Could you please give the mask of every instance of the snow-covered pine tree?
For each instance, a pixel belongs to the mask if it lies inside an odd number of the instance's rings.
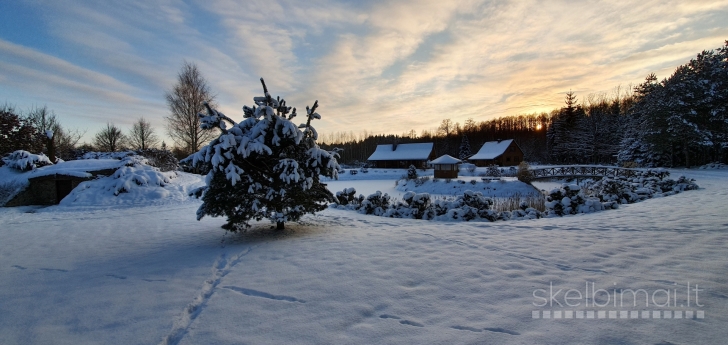
[[[407,179],[410,180],[414,180],[418,178],[418,177],[415,165],[410,165],[407,172]]]
[[[337,178],[338,165],[336,154],[320,149],[316,143],[318,134],[311,125],[312,120],[322,118],[316,111],[318,103],[306,108],[307,122],[297,127],[291,120],[296,116],[296,109],[286,106],[285,99],[271,97],[262,78],[264,97],[254,97],[255,107],[243,106],[245,120],[238,123],[206,104],[207,115],[200,114],[202,129],[218,128],[223,132],[194,155],[193,165],[202,162],[211,169],[206,178],[207,185],[201,190],[203,203],[197,211],[197,220],[205,216],[227,216],[227,223],[222,227],[232,232],[249,227],[249,221],[267,218],[277,224],[277,229],[284,229],[284,222],[299,220],[305,213],[313,213],[326,209],[326,202],[335,202],[335,198],[320,180],[320,176]],[[233,126],[228,129],[226,122]]]
[[[465,160],[472,155],[471,149],[467,135],[463,135],[462,138],[461,145],[460,145],[458,158],[461,160]]]
[[[622,125],[622,137],[618,154],[618,160],[622,165],[629,166],[635,165],[640,166],[653,166],[655,162],[651,157],[651,154],[654,150],[651,145],[647,140],[647,134],[649,128],[646,114],[649,112],[650,103],[646,98],[651,93],[660,87],[655,74],[651,73],[647,77],[644,82],[634,88],[635,99],[635,103],[628,111]]]

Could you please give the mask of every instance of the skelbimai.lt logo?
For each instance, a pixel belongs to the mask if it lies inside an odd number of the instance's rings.
[[[688,282],[684,284],[672,283],[673,287],[665,289],[633,289],[617,287],[615,282],[612,287],[606,288],[597,286],[595,282],[586,281],[582,287],[566,289],[556,286],[550,281],[548,289],[535,289],[532,294],[534,299],[533,306],[539,308],[532,311],[532,319],[674,319],[678,320],[693,319],[705,319],[705,311],[701,309],[705,305],[700,303],[700,293],[704,291],[699,285]]]

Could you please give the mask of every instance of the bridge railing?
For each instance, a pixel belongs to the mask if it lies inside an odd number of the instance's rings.
[[[534,179],[548,178],[553,177],[623,177],[627,178],[636,176],[641,170],[637,169],[605,166],[554,166],[550,167],[531,169]]]

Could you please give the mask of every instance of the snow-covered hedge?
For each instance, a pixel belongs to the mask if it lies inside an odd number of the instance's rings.
[[[694,180],[680,176],[677,180],[669,179],[669,172],[664,169],[650,169],[638,173],[636,177],[626,178],[610,178],[606,177],[590,184],[583,188],[576,185],[565,184],[561,187],[551,190],[546,199],[546,216],[558,216],[581,213],[589,213],[609,209],[617,209],[618,205],[638,202],[651,198],[669,196],[683,191],[697,189],[698,187]]]
[[[43,154],[33,154],[27,151],[21,150],[17,150],[7,156],[2,158],[3,163],[11,168],[23,171],[35,170],[36,168],[53,164],[48,157]]]
[[[456,221],[486,220],[488,221],[537,219],[543,217],[552,217],[584,213],[588,213],[617,208],[619,204],[639,202],[646,199],[671,195],[684,191],[698,188],[694,181],[681,176],[676,180],[668,179],[669,172],[663,169],[652,169],[639,173],[636,177],[619,179],[604,178],[583,188],[575,184],[564,184],[559,188],[554,189],[546,196],[545,213],[528,206],[524,201],[520,203],[519,209],[500,212],[493,210],[494,202],[492,198],[483,196],[481,192],[467,190],[461,195],[433,200],[429,193],[418,193],[411,191],[405,193],[402,201],[392,201],[389,195],[379,191],[366,197],[360,195],[358,199],[353,196],[356,192],[352,187],[337,193],[338,204],[331,205],[338,208],[356,210],[361,213],[387,217],[431,220]]]
[[[716,162],[707,164],[704,165],[699,167],[699,169],[716,170],[728,169],[728,165],[725,164],[720,162]]]

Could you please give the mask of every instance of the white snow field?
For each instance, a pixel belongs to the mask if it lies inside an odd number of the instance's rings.
[[[520,344],[725,344],[728,332],[728,170],[690,170],[673,172],[673,178],[683,173],[695,179],[702,189],[623,206],[616,210],[559,218],[501,222],[435,222],[367,216],[351,211],[329,209],[298,223],[287,223],[284,231],[271,230],[268,222],[257,223],[245,233],[227,235],[221,228],[224,218],[194,219],[199,200],[175,198],[104,203],[101,207],[80,201],[46,208],[28,207],[0,209],[0,344]],[[331,184],[334,191],[357,184],[363,194],[385,187],[394,190],[394,179],[353,181],[353,176]],[[180,191],[200,182],[194,175],[182,174],[164,188]],[[637,306],[633,306],[632,291],[637,291]]]

